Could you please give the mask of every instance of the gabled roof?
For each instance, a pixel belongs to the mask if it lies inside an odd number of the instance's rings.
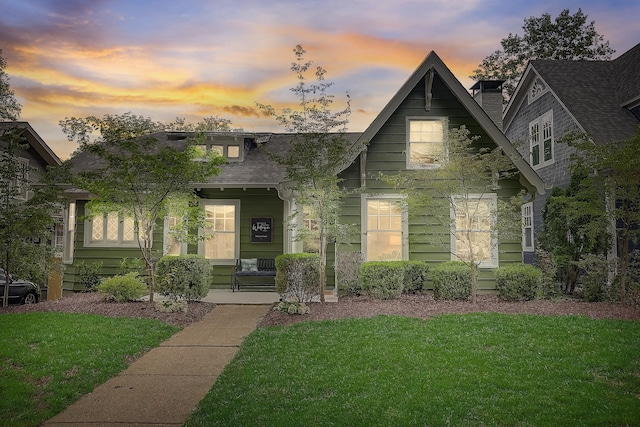
[[[584,132],[590,134],[595,142],[599,144],[628,138],[636,134],[640,122],[627,108],[631,103],[640,101],[640,43],[620,57],[611,61],[563,60],[534,60],[529,63],[504,114],[504,124],[507,128],[527,96],[528,89],[535,78],[540,77],[556,98],[575,119]]]
[[[48,166],[60,166],[62,163],[59,158],[30,125],[28,122],[21,122],[13,121],[11,122],[0,122],[0,131],[16,129],[22,129],[26,140],[35,151],[43,160]]]
[[[515,149],[507,138],[482,108],[472,97],[442,61],[435,52],[431,51],[425,59],[403,85],[358,139],[356,143],[360,146],[356,151],[360,152],[372,138],[376,135],[413,89],[428,72],[433,69],[449,89],[487,134],[511,159],[525,180],[534,187],[541,194],[545,193],[544,183],[537,174]],[[352,158],[349,163],[353,162],[356,158]]]

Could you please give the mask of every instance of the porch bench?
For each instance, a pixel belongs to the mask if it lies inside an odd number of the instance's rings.
[[[244,278],[269,278],[269,282],[261,283],[251,282],[252,285],[266,285],[271,286],[275,285],[275,278],[276,274],[275,259],[265,258],[253,258],[249,259],[237,259],[231,274],[231,287],[233,292],[240,289],[241,280]]]

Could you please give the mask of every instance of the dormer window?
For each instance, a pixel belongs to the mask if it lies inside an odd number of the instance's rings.
[[[198,149],[202,154],[202,158],[204,158],[206,153],[211,151],[215,151],[226,158],[230,162],[239,162],[243,160],[244,156],[244,137],[225,137],[212,135],[208,135],[205,140],[206,144],[198,145]]]

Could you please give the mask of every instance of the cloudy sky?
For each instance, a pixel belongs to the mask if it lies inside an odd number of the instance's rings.
[[[224,117],[246,130],[280,131],[275,121],[260,114],[255,102],[267,103],[279,109],[296,100],[288,89],[297,83],[289,67],[294,58],[292,51],[297,43],[305,47],[307,59],[327,69],[327,80],[335,83],[332,89],[338,107],[350,93],[353,111],[349,131],[363,131],[430,51],[435,51],[466,88],[472,86],[469,77],[482,59],[500,47],[500,40],[510,33],[522,34],[523,18],[550,13],[553,18],[566,8],[573,14],[580,7],[615,51],[614,58],[640,42],[640,2],[624,0],[506,1],[488,0],[185,0],[0,0],[0,48],[6,61],[11,86],[23,108],[20,120],[28,121],[61,158],[67,158],[76,147],[65,139],[58,123],[66,117],[131,113],[166,122],[181,117],[193,123],[206,116]]]

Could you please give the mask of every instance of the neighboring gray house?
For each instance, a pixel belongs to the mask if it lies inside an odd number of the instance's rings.
[[[569,184],[571,147],[556,142],[569,132],[574,131],[589,134],[595,144],[604,144],[615,141],[628,139],[637,133],[640,122],[640,43],[614,60],[600,61],[590,61],[534,60],[529,63],[502,117],[504,132],[549,188],[557,186],[564,188]],[[548,193],[540,195],[523,207],[523,253],[525,262],[532,262],[535,255],[535,236],[542,226],[542,213]]]

